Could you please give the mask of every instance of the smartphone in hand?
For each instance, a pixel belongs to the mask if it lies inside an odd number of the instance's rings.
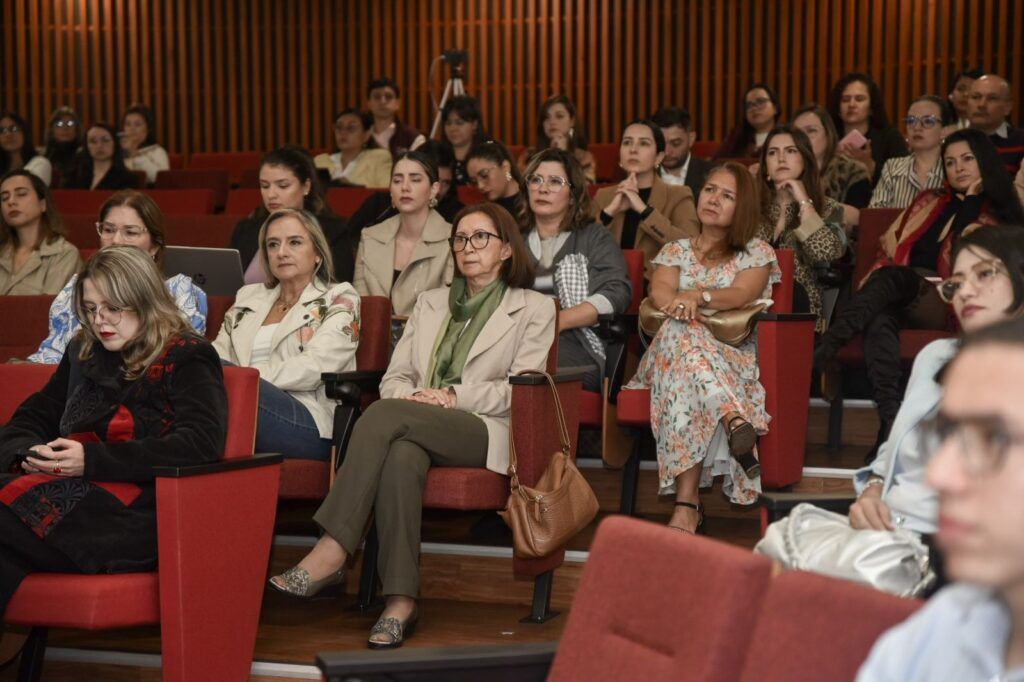
[[[869,144],[869,140],[858,130],[853,130],[840,140],[837,146],[841,148],[844,147],[850,147],[860,149]]]
[[[15,458],[18,463],[24,462],[28,456],[38,460],[49,461],[51,459],[35,451],[28,448],[20,448],[15,453]]]

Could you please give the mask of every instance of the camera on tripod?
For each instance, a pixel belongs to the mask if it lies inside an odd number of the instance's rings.
[[[441,58],[443,62],[454,67],[463,66],[468,63],[468,54],[466,50],[459,50],[443,50]]]

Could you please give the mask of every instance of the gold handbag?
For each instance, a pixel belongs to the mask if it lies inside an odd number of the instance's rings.
[[[512,529],[514,554],[519,559],[532,559],[547,556],[561,548],[575,535],[593,520],[600,508],[595,494],[570,457],[570,441],[563,411],[553,379],[545,372],[527,370],[518,374],[541,374],[546,378],[552,391],[562,450],[554,453],[549,464],[533,488],[521,485],[516,472],[517,461],[510,414],[509,446],[511,490],[506,509],[498,513]]]
[[[704,318],[703,323],[709,328],[716,340],[734,347],[740,346],[748,339],[754,328],[758,314],[766,311],[774,302],[768,299],[760,299],[748,305],[735,309],[718,311],[703,308],[699,311]],[[649,345],[664,322],[670,316],[658,309],[648,296],[641,301],[638,316],[638,326],[641,340],[645,346]]]

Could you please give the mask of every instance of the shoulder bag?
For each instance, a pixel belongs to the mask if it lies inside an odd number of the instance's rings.
[[[770,299],[759,299],[748,305],[734,309],[717,311],[704,308],[700,309],[700,313],[705,318],[701,321],[709,328],[716,340],[734,347],[742,345],[749,337],[753,331],[757,315],[768,310],[773,303]],[[670,317],[658,308],[649,297],[642,300],[639,308],[638,325],[641,339],[645,346],[649,345],[664,322]]]

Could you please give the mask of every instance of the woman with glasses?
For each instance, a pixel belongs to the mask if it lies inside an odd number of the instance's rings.
[[[9,172],[0,178],[0,295],[27,295],[56,294],[76,271],[80,262],[79,250],[64,238],[65,228],[47,187],[39,177],[27,170],[23,169]]]
[[[392,203],[398,214],[362,231],[357,254],[353,284],[360,295],[390,297],[394,314],[405,317],[411,314],[419,293],[452,283],[453,261],[447,240],[452,228],[435,209],[440,188],[436,163],[433,158],[418,150],[399,154],[392,168],[390,191]]]
[[[354,266],[352,254],[354,242],[345,221],[334,214],[327,201],[325,190],[318,177],[312,157],[305,149],[290,144],[267,153],[261,160],[258,179],[261,201],[251,214],[236,225],[229,243],[230,247],[239,251],[244,271],[244,280],[247,285],[265,282],[266,273],[260,262],[258,237],[262,226],[271,213],[282,209],[302,209],[315,215],[330,244],[334,266],[333,277],[335,281],[345,282],[353,279]]]
[[[940,148],[948,187],[922,192],[880,239],[879,258],[860,288],[842,308],[818,343],[814,357],[815,369],[828,371],[839,349],[859,334],[863,334],[865,363],[880,421],[878,437],[870,457],[887,438],[902,400],[899,332],[901,328],[948,329],[948,312],[932,284],[932,279],[948,277],[951,272],[951,251],[961,236],[980,226],[1002,222],[1024,226],[1024,213],[994,146],[985,133],[966,128],[947,137]]]
[[[593,211],[582,168],[569,151],[547,148],[532,157],[526,172],[527,202],[519,219],[536,276],[533,288],[558,300],[561,308],[558,315],[559,343],[558,361],[560,366],[588,368],[582,384],[587,391],[600,391],[605,365],[605,342],[595,331],[599,314],[624,313],[631,301],[631,287],[622,251],[607,228],[592,219]]]
[[[904,122],[911,154],[890,159],[885,163],[869,204],[870,208],[906,208],[922,191],[941,188],[945,179],[940,151],[945,127],[954,123],[949,105],[935,95],[925,95],[912,101]]]
[[[756,334],[736,347],[718,341],[701,319],[701,309],[731,310],[771,296],[771,286],[782,278],[771,246],[755,236],[758,228],[757,187],[746,166],[731,161],[711,170],[698,198],[699,235],[669,243],[655,258],[649,300],[668,316],[650,345],[628,387],[651,389],[651,427],[657,443],[659,495],[674,495],[674,512],[668,526],[691,534],[703,528],[703,509],[698,489],[711,486],[715,477],[723,476],[722,491],[733,503],[750,505],[757,501],[760,485],[756,438],[768,430],[764,388],[758,379]]]
[[[862,73],[850,73],[838,80],[829,93],[827,107],[841,139],[836,152],[863,163],[875,185],[887,159],[906,155],[907,147],[897,130],[890,125],[879,87],[870,76]],[[868,140],[866,144],[851,141],[847,136],[855,132]]]
[[[317,168],[327,170],[332,182],[344,186],[353,186],[373,188],[386,188],[390,182],[391,154],[387,149],[369,148],[373,121],[372,114],[353,108],[347,108],[335,116],[333,129],[335,141],[338,151],[332,154],[321,154],[315,157],[314,162]]]
[[[327,461],[330,457],[335,402],[327,398],[321,374],[354,370],[359,328],[359,299],[351,284],[333,282],[330,246],[315,216],[304,210],[287,208],[276,211],[267,218],[259,231],[259,260],[266,277],[262,283],[248,284],[239,290],[213,345],[224,362],[258,369],[261,375],[256,438],[256,452],[282,452],[286,457]]]
[[[855,530],[892,532],[898,529],[921,535],[935,534],[938,524],[936,495],[925,479],[926,463],[935,451],[926,434],[928,421],[935,416],[942,394],[936,375],[956,354],[961,343],[958,338],[936,340],[923,348],[915,359],[905,394],[889,435],[872,463],[856,472],[854,482],[859,496],[848,512],[849,527]],[[940,299],[950,306],[963,332],[969,336],[978,329],[1024,315],[1024,228],[1017,226],[997,226],[976,230],[958,241],[950,275],[936,286]],[[783,532],[788,521],[781,520],[768,533]],[[771,546],[769,541],[758,546],[761,551]],[[814,566],[799,566],[806,570],[814,570]],[[816,554],[806,547],[808,557]],[[841,554],[834,550],[829,556]]]
[[[639,249],[644,252],[645,276],[649,278],[651,269],[649,262],[665,244],[681,238],[696,236],[698,225],[692,191],[689,187],[669,185],[659,178],[658,169],[665,154],[666,144],[661,127],[648,120],[638,119],[627,125],[623,132],[620,147],[620,166],[627,174],[627,178],[614,187],[605,187],[599,190],[594,199],[594,207],[598,218],[611,232],[615,240],[625,249]]]
[[[757,157],[768,134],[781,119],[781,110],[777,96],[773,90],[765,83],[755,83],[746,90],[740,103],[743,119],[730,133],[714,155],[714,159],[752,159]]]
[[[505,208],[514,218],[518,216],[521,209],[523,197],[521,190],[523,178],[509,151],[502,143],[495,141],[488,141],[475,146],[467,160],[467,170],[470,180],[487,199]]]
[[[85,142],[85,132],[76,111],[68,106],[61,106],[55,110],[50,117],[44,137],[44,150],[43,154],[50,162],[54,171],[60,179],[60,186],[64,185],[63,179],[68,177],[71,173],[80,150]],[[54,178],[54,186],[59,182]]]
[[[420,532],[423,486],[431,466],[480,467],[505,475],[509,465],[508,438],[511,391],[507,377],[522,370],[543,368],[556,333],[555,307],[550,299],[529,289],[534,273],[517,225],[505,209],[489,202],[467,207],[456,216],[449,242],[459,271],[450,288],[436,288],[420,295],[380,386],[381,399],[371,405],[355,425],[338,479],[314,518],[324,532],[314,549],[296,566],[270,580],[272,588],[304,599],[344,580],[345,562],[359,547],[370,516],[374,514],[379,542],[379,562],[386,606],[370,634],[369,648],[386,649],[399,648],[412,633],[418,617]]]
[[[860,210],[866,207],[871,197],[871,187],[870,178],[864,165],[844,155],[835,153],[838,142],[838,138],[835,127],[827,111],[816,104],[808,104],[799,108],[793,115],[790,125],[804,133],[810,142],[817,166],[820,186],[824,196],[840,204],[843,210],[843,226],[848,232],[859,223]]]
[[[94,123],[88,130],[86,137],[86,154],[80,154],[73,169],[62,184],[65,189],[110,190],[135,189],[138,184],[138,177],[126,167],[121,147],[117,142],[116,131],[106,123]]]
[[[45,185],[50,186],[52,179],[52,165],[48,158],[38,152],[34,144],[28,123],[21,116],[9,111],[0,111],[0,176],[15,170],[23,169],[40,178]]]
[[[441,111],[442,123],[442,141],[450,150],[454,158],[453,172],[454,170],[453,184],[457,186],[469,184],[470,180],[466,166],[470,154],[475,146],[485,141],[487,137],[478,100],[468,95],[459,95],[448,100]]]
[[[26,575],[35,572],[99,574],[155,570],[157,561],[155,468],[188,466],[214,462],[222,457],[229,417],[221,364],[210,344],[193,330],[175,306],[151,257],[139,249],[119,246],[101,250],[84,265],[74,288],[73,305],[82,327],[45,387],[25,400],[0,432],[0,598],[0,615]]]
[[[550,97],[542,103],[537,118],[536,141],[534,146],[525,150],[518,160],[518,168],[525,171],[532,157],[541,151],[550,148],[559,149],[570,152],[583,170],[587,182],[592,183],[596,182],[596,166],[593,156],[587,149],[587,137],[582,123],[578,119],[575,103],[566,95],[560,94]]]
[[[101,207],[96,225],[101,249],[113,246],[132,246],[148,254],[162,272],[166,240],[163,215],[153,199],[147,195],[136,191],[127,190],[113,194]],[[45,364],[58,364],[71,341],[81,328],[81,322],[77,316],[73,299],[77,275],[73,275],[51,304],[49,312],[49,333],[36,352],[28,357],[28,361]],[[187,275],[179,274],[166,279],[165,286],[183,318],[187,320],[196,333],[202,335],[206,332],[207,296]]]

